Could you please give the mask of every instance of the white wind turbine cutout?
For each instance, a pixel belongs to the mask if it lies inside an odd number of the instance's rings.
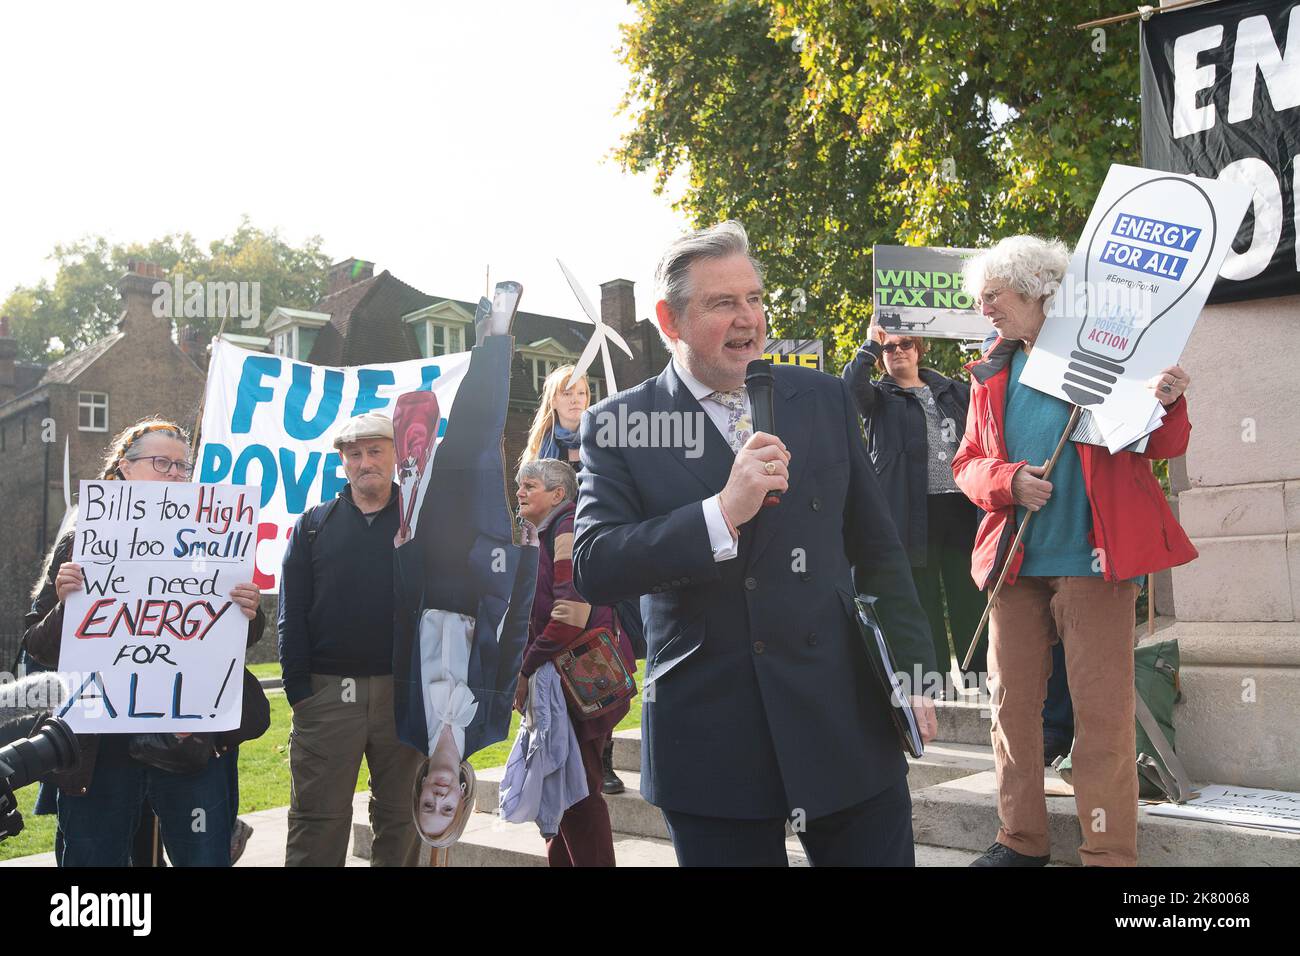
[[[589,320],[596,326],[589,343],[581,355],[566,388],[573,386],[579,377],[583,376],[594,361],[597,349],[601,353],[607,389],[606,395],[618,392],[607,342],[612,341],[631,359],[633,354],[626,342],[616,330],[603,322],[599,313],[570,270],[557,258],[557,263]]]

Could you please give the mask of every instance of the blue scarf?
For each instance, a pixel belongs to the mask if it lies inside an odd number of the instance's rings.
[[[539,447],[538,455],[539,459],[554,459],[569,462],[568,450],[579,448],[579,436],[577,431],[564,428],[557,421],[549,432],[545,434]]]

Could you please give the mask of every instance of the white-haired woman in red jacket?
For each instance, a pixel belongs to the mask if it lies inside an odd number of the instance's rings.
[[[1167,413],[1142,452],[1110,453],[1102,446],[1068,442],[1048,481],[1041,476],[1071,413],[1071,404],[1020,384],[1020,374],[1046,317],[1045,307],[1068,268],[1068,253],[1061,243],[1022,235],[1007,239],[967,262],[965,284],[1000,337],[984,358],[971,364],[971,399],[965,434],[952,465],[957,485],[986,513],[976,537],[971,571],[979,588],[991,588],[1004,560],[1012,565],[990,617],[988,661],[993,691],[993,743],[1001,825],[994,844],[973,866],[1044,866],[1049,849],[1042,763],[1042,711],[1054,642],[1062,640],[1075,718],[1073,759],[1077,810],[1085,840],[1079,854],[1085,865],[1135,865],[1137,793],[1133,648],[1137,583],[1143,576],[1193,560],[1197,553],[1170,510],[1148,460],[1184,455],[1190,430],[1184,393],[1190,378],[1180,366],[1167,368],[1149,384]],[[1007,554],[1016,526],[1030,511],[1036,514],[1017,553]]]

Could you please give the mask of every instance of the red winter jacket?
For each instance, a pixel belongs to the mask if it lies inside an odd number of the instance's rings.
[[[1167,407],[1161,426],[1151,434],[1145,452],[1111,454],[1102,446],[1077,443],[1092,519],[1092,547],[1100,550],[1104,578],[1113,581],[1126,580],[1187,563],[1199,555],[1172,513],[1162,490],[1145,459],[1173,458],[1185,454],[1191,429],[1183,396]],[[978,529],[972,557],[972,577],[979,588],[992,587],[1003,556],[1015,534],[1015,507],[1011,489],[1013,475],[1026,461],[1008,462],[1004,421],[1010,360],[1020,343],[999,339],[985,357],[966,366],[971,375],[971,393],[965,435],[952,464],[956,483],[971,501],[987,513]],[[1023,558],[1023,544],[1012,557],[1006,583],[1013,585]]]

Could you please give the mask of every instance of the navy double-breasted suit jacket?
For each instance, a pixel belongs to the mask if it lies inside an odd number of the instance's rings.
[[[789,489],[777,507],[766,508],[741,527],[738,557],[715,563],[701,503],[725,487],[735,455],[670,365],[657,377],[595,405],[583,418],[574,557],[576,587],[589,602],[605,605],[640,595],[648,646],[642,744],[642,794],[661,808],[705,816],[748,819],[780,817],[798,811],[811,820],[855,805],[898,783],[907,770],[882,691],[872,680],[855,620],[854,593],[873,594],[900,670],[935,668],[927,620],[917,600],[908,562],[868,458],[854,400],[843,381],[812,369],[775,367],[774,427],[791,453]],[[684,447],[630,447],[599,433],[604,414],[618,414],[621,404],[633,423],[639,414],[699,415],[704,454],[691,458]]]

